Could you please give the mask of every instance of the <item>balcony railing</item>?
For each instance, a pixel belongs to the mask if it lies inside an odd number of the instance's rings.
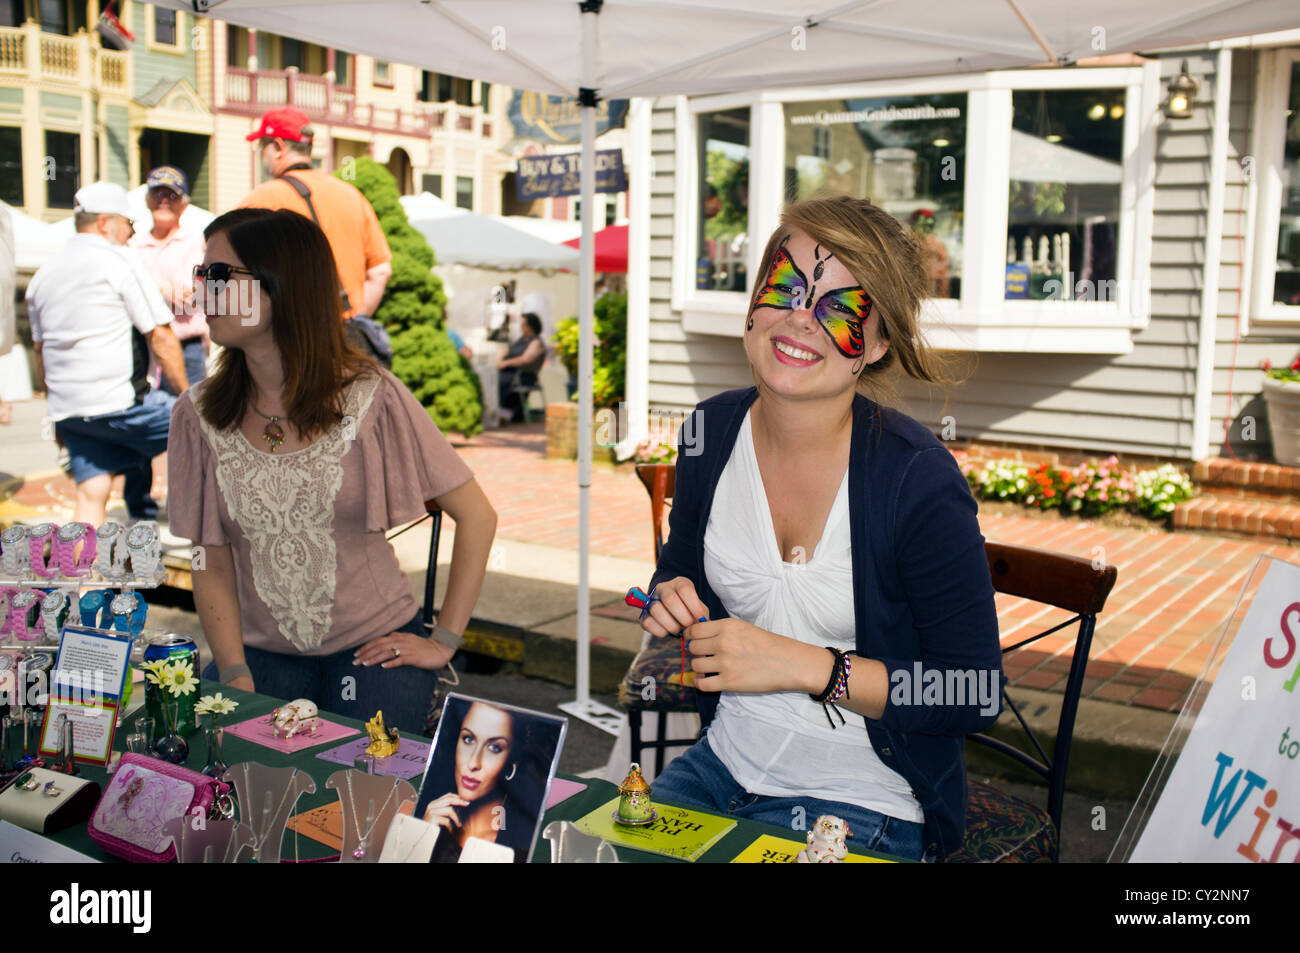
[[[359,127],[414,136],[429,137],[436,131],[492,139],[492,123],[480,111],[458,109],[454,103],[416,103],[400,108],[372,103],[358,103],[354,87],[332,84],[328,77],[303,74],[294,69],[253,71],[236,67],[227,67],[225,71],[225,105],[234,109],[257,115],[267,109],[284,106],[296,108],[313,121]]]
[[[126,94],[128,87],[128,62],[126,52],[102,49],[86,32],[67,37],[43,32],[33,23],[18,28],[0,27],[0,74],[19,75],[44,81],[100,91]]]

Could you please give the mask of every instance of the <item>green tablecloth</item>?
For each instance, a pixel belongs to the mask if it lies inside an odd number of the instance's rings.
[[[249,760],[274,767],[295,766],[316,780],[316,792],[301,796],[293,813],[297,814],[337,801],[337,792],[324,787],[328,776],[349,766],[316,757],[319,753],[354,740],[355,736],[324,743],[289,755],[236,737],[226,732],[223,743],[225,761],[232,766]],[[729,862],[764,833],[795,841],[800,836],[791,830],[739,819],[738,824],[703,856],[699,862]],[[557,820],[577,820],[617,795],[615,786],[603,780],[571,778],[588,786],[546,813],[543,826]],[[222,719],[222,724],[235,724],[254,717],[265,716],[284,701],[204,681],[200,694],[218,691],[240,703],[236,711]],[[104,853],[89,837],[84,822],[49,836],[56,842],[95,858],[111,862],[118,859]],[[284,835],[282,857],[287,860],[321,858],[335,853],[321,843],[287,830]],[[628,848],[616,847],[620,861],[639,863],[678,863],[682,861]],[[201,731],[189,737],[190,753],[186,766],[198,772],[205,765],[207,752]],[[98,782],[102,787],[108,782],[108,773],[95,765],[81,765],[81,777]],[[532,862],[550,862],[550,843],[539,836]],[[365,732],[363,722],[330,713],[321,713],[330,720]],[[124,749],[124,735],[132,720],[130,716],[115,739],[115,749]],[[887,860],[897,859],[867,851],[854,852]],[[420,776],[410,780],[418,790]]]

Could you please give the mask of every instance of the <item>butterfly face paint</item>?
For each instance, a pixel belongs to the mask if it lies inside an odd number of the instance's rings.
[[[870,314],[872,300],[860,287],[838,289],[825,293],[813,307],[813,316],[827,333],[836,349],[844,356],[851,359],[863,356],[865,352],[863,326]],[[747,328],[753,328],[753,311],[763,307],[781,310],[803,311],[816,294],[816,285],[810,287],[806,277],[793,260],[786,247],[788,234],[776,249],[764,284],[755,297]],[[817,260],[814,275],[819,279],[830,254],[821,257],[819,245],[814,253]]]

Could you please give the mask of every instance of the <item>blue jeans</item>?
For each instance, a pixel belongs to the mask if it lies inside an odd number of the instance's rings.
[[[141,403],[122,411],[90,417],[68,417],[55,423],[56,433],[69,452],[73,480],[78,484],[102,474],[125,474],[124,498],[131,516],[144,519],[156,518],[158,506],[150,494],[152,479],[152,458],[166,451],[171,410],[176,399],[162,390],[151,390]]]
[[[191,386],[205,379],[207,374],[206,365],[206,357],[204,345],[204,337],[200,335],[181,340],[182,355],[187,377],[187,383]],[[168,393],[176,395],[164,376],[160,387]]]
[[[752,794],[740,786],[712,750],[706,737],[671,762],[652,783],[654,799],[703,808],[710,812],[793,829],[795,839],[802,840],[819,815],[830,814],[846,820],[852,833],[848,843],[860,848],[914,860],[923,860],[923,825],[888,816],[859,806],[808,797],[778,797]]]
[[[373,718],[376,712],[382,710],[385,724],[413,737],[421,736],[437,683],[438,673],[410,666],[387,669],[353,665],[354,648],[322,657],[270,652],[245,646],[245,656],[257,693],[287,700],[306,698],[316,703],[321,710],[364,721]],[[419,615],[398,630],[427,636]],[[203,678],[215,681],[219,675],[213,661],[203,670]]]

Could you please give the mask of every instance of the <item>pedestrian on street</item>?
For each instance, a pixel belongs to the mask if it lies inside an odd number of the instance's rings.
[[[372,318],[381,301],[392,270],[390,249],[370,201],[354,186],[310,165],[315,131],[304,114],[288,107],[265,112],[257,129],[245,138],[255,144],[264,171],[272,178],[256,187],[238,204],[242,208],[290,209],[319,224],[332,250],[341,285],[340,316],[362,320],[344,326],[352,343],[388,364],[393,356],[387,336]]]
[[[122,186],[100,181],[81,188],[74,197],[76,233],[57,257],[39,268],[25,293],[40,378],[47,393],[47,409],[58,439],[67,447],[76,488],[75,520],[98,525],[104,520],[113,475],[126,473],[125,500],[131,518],[155,519],[159,506],[150,495],[153,457],[165,452],[173,397],[160,390],[151,390],[147,382],[148,357],[152,351],[168,383],[179,393],[187,388],[180,344],[171,328],[172,314],[136,255],[125,247],[134,229]]]
[[[202,235],[183,226],[181,219],[190,202],[187,178],[181,170],[171,166],[161,166],[151,171],[147,177],[146,204],[152,215],[152,228],[146,232],[138,232],[130,242],[173,312],[172,327],[181,344],[188,384],[194,384],[206,377],[206,360],[208,349],[207,327],[203,313],[193,294],[193,270],[203,259],[204,243]],[[164,381],[163,387],[175,396],[176,392]]]

